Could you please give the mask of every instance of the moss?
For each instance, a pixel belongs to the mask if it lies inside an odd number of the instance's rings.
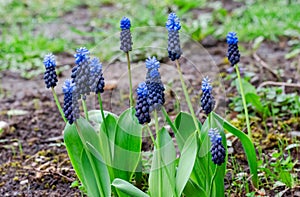
[[[13,178],[13,181],[19,181],[19,176],[18,178],[17,176]]]
[[[54,190],[56,189],[56,185],[52,185],[51,189]]]

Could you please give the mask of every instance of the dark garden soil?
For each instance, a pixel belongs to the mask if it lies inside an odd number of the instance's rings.
[[[77,179],[69,159],[63,141],[63,133],[64,123],[56,107],[50,90],[46,89],[41,75],[31,80],[25,80],[17,73],[8,71],[0,73],[1,82],[0,91],[0,120],[4,125],[4,132],[0,134],[0,196],[80,196],[81,192],[77,187],[70,188],[71,183]],[[218,41],[208,38],[202,42],[207,51],[200,52],[193,48],[194,44],[186,44],[186,48],[190,49],[183,52],[190,58],[181,58],[182,69],[187,82],[195,109],[199,109],[199,98],[202,77],[208,74],[217,78],[227,75],[229,66],[225,59],[226,51],[226,45],[224,41]],[[300,61],[290,60],[285,60],[284,55],[290,50],[286,46],[287,40],[283,39],[278,43],[264,42],[255,55],[245,55],[240,62],[247,70],[256,73],[251,82],[257,87],[265,81],[285,81],[290,78],[293,83],[299,83],[299,69],[296,73],[297,66],[299,68]],[[106,90],[103,95],[104,108],[117,114],[128,107],[128,87],[126,71],[126,63],[117,61],[108,66],[104,63],[104,76],[106,80]],[[298,134],[299,139],[300,119],[291,119],[287,117],[285,124],[290,125],[288,131],[272,124],[272,120],[266,120],[270,132],[267,134],[263,132],[261,120],[253,120],[253,128],[256,144],[261,146],[266,163],[272,152],[278,149],[278,139],[289,141]],[[175,67],[172,62],[166,62],[161,67],[161,73],[164,83],[169,84],[166,93],[166,102],[165,107],[172,117],[180,110],[187,111],[186,105],[182,101],[180,108],[176,108],[176,100],[184,100]],[[236,118],[237,113],[227,111],[229,100],[226,96],[235,94],[236,90],[230,87],[230,81],[219,80],[214,86],[217,103],[217,111],[224,116],[226,111],[229,120]],[[230,148],[229,157],[234,156],[244,172],[249,174],[249,168],[240,142],[233,137],[227,138],[233,143]],[[231,192],[228,196],[245,196],[245,190],[232,185],[232,180],[235,175],[233,162],[230,158],[227,166],[228,170],[225,181],[226,189]],[[134,86],[144,79],[145,71],[137,65],[143,65],[143,62],[135,62],[133,66]],[[71,54],[57,54],[60,69],[68,64],[73,66]],[[61,86],[64,79],[70,77],[70,69],[62,72],[59,77],[60,83],[56,88],[61,104],[63,99],[61,91]],[[286,188],[278,187],[276,188],[264,188],[266,192],[256,191],[262,196],[273,196]],[[89,96],[89,108],[93,109],[98,107],[94,96]],[[299,196],[299,190],[287,190],[282,196]],[[294,159],[298,158],[297,168],[299,169],[300,153],[293,149],[291,153]],[[149,143],[145,138],[142,146],[144,150],[149,149]],[[299,91],[299,89],[286,87],[287,92]],[[282,68],[283,75],[277,76],[275,71]],[[245,49],[250,49],[250,44],[241,44]],[[198,113],[199,119],[203,121],[203,113]],[[196,63],[196,67],[191,66],[191,62]],[[262,180],[263,184],[267,180]],[[234,191],[244,191],[239,193]],[[242,129],[240,125],[236,124]]]

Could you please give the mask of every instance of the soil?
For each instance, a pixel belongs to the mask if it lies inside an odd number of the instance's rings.
[[[71,188],[71,183],[77,179],[66,152],[62,136],[64,127],[64,123],[57,109],[50,90],[46,89],[41,75],[29,80],[21,78],[19,73],[5,71],[0,74],[1,79],[0,94],[1,101],[0,110],[0,120],[9,124],[0,136],[0,196],[81,196],[81,192],[77,187]],[[184,54],[180,61],[185,79],[188,84],[194,107],[197,111],[201,120],[203,116],[199,109],[199,99],[202,77],[207,75],[211,76],[217,81],[214,87],[217,103],[217,112],[225,116],[229,99],[225,96],[237,92],[230,87],[230,81],[225,81],[220,77],[228,73],[229,65],[225,60],[227,46],[224,41],[213,40],[207,41],[201,46],[194,42],[187,42],[183,48]],[[264,42],[256,53],[269,67],[264,69],[259,61],[252,55],[246,55],[242,57],[240,66],[256,74],[250,81],[257,86],[264,81],[285,81],[290,78],[293,83],[299,83],[299,72],[295,72],[295,68],[299,68],[299,61],[284,59],[284,55],[290,50],[286,45],[287,40],[283,39],[281,43]],[[104,109],[119,114],[128,107],[128,96],[127,67],[126,62],[117,60],[112,63],[103,62],[104,76],[106,80],[106,90],[103,95]],[[162,59],[161,72],[163,82],[167,85],[165,106],[170,115],[175,115],[178,110],[188,111],[183,101],[180,108],[176,108],[175,101],[183,99],[181,88],[175,65],[165,59]],[[291,141],[292,136],[287,132],[283,133],[279,130],[274,131],[275,138],[271,138],[272,145],[267,145],[262,142],[267,136],[263,133],[256,143],[264,146],[263,153],[267,157],[278,148],[277,138],[281,137]],[[228,138],[233,142],[230,157],[234,156],[244,172],[249,173],[249,169],[240,142],[232,138]],[[245,191],[232,185],[234,163],[230,159],[227,166],[228,170],[225,181],[226,189],[232,189],[229,191],[242,191],[235,194],[226,194],[230,196],[245,196]],[[144,62],[134,60],[132,65],[133,71],[134,87],[145,78]],[[65,78],[69,78],[72,69],[68,69],[59,74],[59,85],[55,88],[61,103],[64,99],[60,88]],[[74,64],[70,53],[57,54],[58,58],[59,68]],[[272,190],[270,188],[264,192],[258,190],[256,194],[272,196],[286,188],[278,187]],[[82,22],[91,17],[86,11],[84,7],[78,7],[76,14],[80,13]],[[95,97],[91,95],[88,99],[88,109],[98,108]],[[300,195],[296,190],[287,190],[282,196]],[[71,12],[62,18],[66,25],[75,13]],[[299,121],[291,125],[291,131],[299,131]],[[291,151],[293,158],[300,160],[299,152]],[[251,49],[251,45],[246,43],[240,43],[246,49]],[[279,77],[273,72],[282,68],[282,73]],[[144,140],[143,145],[144,149],[149,148],[149,142]],[[257,130],[262,127],[257,121],[254,125]],[[228,113],[227,117],[234,118],[236,113]],[[299,89],[291,88],[287,91],[299,91]],[[59,29],[57,24],[52,24],[54,29]],[[73,39],[82,39],[78,36]],[[84,23],[78,23],[80,27]],[[210,42],[214,42],[213,46]]]

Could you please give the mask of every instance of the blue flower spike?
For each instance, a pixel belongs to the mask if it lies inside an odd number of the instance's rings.
[[[232,67],[240,61],[240,55],[238,47],[238,40],[237,36],[235,32],[229,32],[226,37],[227,42],[228,46],[227,57],[231,64]]]
[[[169,58],[173,61],[180,58],[182,53],[182,51],[180,45],[179,32],[177,32],[181,29],[180,20],[175,13],[170,13],[168,17],[168,19],[166,23],[166,27],[168,31],[168,46],[167,51],[168,49],[168,54]]]
[[[149,105],[147,101],[148,95],[148,91],[147,86],[145,82],[143,82],[139,84],[137,90],[136,89],[137,97],[137,103],[135,108],[136,110],[135,116],[137,117],[140,124],[143,124],[148,123],[151,121],[149,109]]]
[[[214,98],[212,94],[212,87],[210,83],[210,79],[207,77],[205,77],[202,81],[202,93],[201,102],[201,106],[207,116],[211,111],[213,111],[215,103]]]
[[[146,59],[146,67],[148,70],[146,77],[146,83],[148,91],[148,99],[147,99],[149,106],[149,111],[151,112],[154,110],[160,110],[164,103],[165,103],[164,92],[165,89],[163,83],[162,83],[160,74],[158,69],[160,68],[160,64],[158,60],[154,56],[152,57],[148,57],[148,59]]]
[[[63,111],[65,116],[69,123],[70,124],[71,124],[77,119],[75,118],[79,116],[79,114],[75,115],[74,113],[78,113],[77,112],[74,107],[74,106],[76,107],[77,100],[74,104],[74,102],[73,93],[76,88],[74,83],[73,83],[71,79],[66,79],[64,83],[64,86],[62,87],[64,95],[64,102]],[[79,109],[79,106],[78,107]]]
[[[211,128],[208,133],[209,137],[210,137],[211,145],[211,149],[210,149],[212,156],[212,161],[217,165],[222,165],[225,161],[226,154],[225,149],[222,143],[222,138],[220,134],[218,129],[216,128]]]
[[[52,53],[48,53],[50,54],[45,55],[43,62],[45,66],[46,69],[44,75],[44,80],[47,88],[53,87],[52,88],[56,86],[58,81],[56,71],[55,69],[56,65],[55,57]]]
[[[132,50],[132,38],[130,30],[131,26],[131,23],[129,18],[125,17],[123,17],[120,22],[120,26],[121,30],[120,35],[120,42],[121,42],[120,46],[120,50],[121,50],[126,53]]]
[[[99,59],[97,58],[93,58],[92,60],[91,58],[90,65],[89,63],[90,69],[89,84],[91,91],[96,93],[103,93],[104,91],[105,82],[104,79],[102,69],[102,65]]]
[[[76,88],[75,92],[73,93],[73,97],[80,99],[82,95],[84,100],[87,94],[88,95],[89,95],[91,91],[89,84],[90,70],[90,65],[89,67],[90,61],[90,56],[89,58],[90,53],[88,49],[84,47],[79,47],[81,48],[76,49],[76,52],[74,56],[76,65],[72,70],[71,78],[73,79],[73,83],[75,84]]]

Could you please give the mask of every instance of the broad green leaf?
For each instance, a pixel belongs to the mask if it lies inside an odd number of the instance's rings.
[[[73,167],[75,171],[77,176],[84,186],[87,189],[86,184],[84,181],[84,171],[82,167],[81,160],[81,156],[83,151],[85,151],[83,147],[83,145],[77,131],[75,124],[69,125],[71,124],[66,124],[64,131],[64,140],[68,154],[69,157],[71,161]]]
[[[175,185],[175,169],[176,151],[171,137],[166,129],[162,128],[157,135],[156,143],[159,148],[154,149],[153,157],[149,179],[149,191],[151,196],[160,197],[176,196]]]
[[[207,197],[207,196],[204,190],[201,188],[190,179],[189,179],[185,187],[183,193],[186,195],[184,196],[191,197]]]
[[[183,150],[184,145],[189,136],[191,136],[196,130],[196,128],[194,124],[192,116],[189,114],[184,112],[180,112],[177,116],[174,122],[176,129],[177,127],[178,133],[175,133],[175,135],[179,150],[182,152]],[[201,184],[201,176],[204,176],[203,173],[200,173],[204,170],[202,169],[201,168],[201,164],[199,160],[196,160],[194,166],[191,176],[191,178],[195,183],[199,185],[199,187],[204,186],[199,184]],[[199,126],[201,129],[202,131],[202,126],[200,122],[199,121]],[[197,151],[199,151],[200,147],[199,146]]]
[[[246,101],[247,103],[251,103],[259,112],[263,113],[264,111],[263,105],[261,104],[260,97],[256,94],[252,93],[248,93],[245,95]]]
[[[149,197],[149,195],[148,195],[130,183],[124,180],[117,178],[112,182],[112,186],[114,186],[119,194],[121,194],[120,197],[123,197],[122,194],[122,193],[126,194],[124,196],[137,197]],[[122,192],[119,192],[120,191]]]
[[[192,117],[190,114],[184,112],[180,112],[177,116],[174,122],[176,127],[178,131],[178,133],[175,133],[175,135],[179,150],[182,151],[184,145],[189,136],[191,136],[191,134],[195,132],[196,128]],[[199,121],[199,127],[201,130],[201,124]]]
[[[86,154],[88,158],[87,163],[82,163],[86,160],[81,161],[83,166],[85,165],[85,167],[83,167],[85,173],[88,169],[87,170],[88,165],[90,169],[92,169],[94,174],[93,178],[97,183],[97,187],[101,196],[111,196],[110,177],[108,171],[108,170],[99,151],[100,149],[100,139],[93,127],[90,124],[87,120],[83,118],[79,118],[76,122],[78,133],[81,139],[85,141],[84,147],[87,151],[88,152],[83,152],[83,156],[86,153]],[[92,179],[92,178],[90,174],[87,175],[89,176],[85,176],[87,181]]]
[[[197,134],[195,131],[187,140],[183,148],[179,162],[176,175],[176,187],[177,195],[180,196],[185,186],[189,179],[191,172],[192,172],[196,157],[198,148],[197,147]]]
[[[86,188],[88,196],[95,197],[100,196],[104,196],[102,195],[101,195],[97,185],[96,177],[97,175],[93,169],[92,166],[91,162],[94,162],[93,159],[90,160],[87,155],[88,153],[84,150],[81,155],[81,159],[82,169],[84,169],[84,174],[83,172],[84,178],[84,183],[86,184]]]
[[[104,160],[108,168],[110,176],[111,181],[113,181],[114,178],[113,163],[114,146],[116,127],[117,121],[116,117],[110,114],[107,114],[106,118],[105,116],[105,124],[103,123],[101,124],[101,128],[99,134],[100,141],[99,139],[100,147],[100,149],[98,149]]]
[[[142,135],[142,126],[138,122],[137,118],[135,116],[135,108],[129,108],[121,114],[117,122],[115,138],[114,154],[113,159],[113,163],[115,178],[120,178],[129,181],[134,173],[139,161],[141,155]]]
[[[100,126],[103,120],[102,115],[100,110],[91,110],[89,111],[88,112],[89,120],[92,122],[96,123],[97,125],[98,123],[98,127],[99,129],[99,124]],[[110,115],[117,119],[118,117],[117,115],[111,112],[107,111],[104,110],[104,114],[106,118],[109,114]]]
[[[224,129],[238,137],[242,144],[242,145],[247,157],[249,166],[250,167],[250,171],[252,175],[252,180],[253,184],[257,189],[258,185],[258,181],[257,166],[257,162],[255,149],[254,145],[247,135],[241,131],[236,128],[227,121],[222,118],[217,114],[213,112],[212,113],[213,115],[216,120],[223,124]]]
[[[244,92],[245,95],[249,93],[257,94],[256,89],[253,85],[246,81],[247,80],[242,79],[241,82],[242,80],[242,84]],[[241,94],[239,80],[237,79],[236,78],[235,83],[239,93]]]

